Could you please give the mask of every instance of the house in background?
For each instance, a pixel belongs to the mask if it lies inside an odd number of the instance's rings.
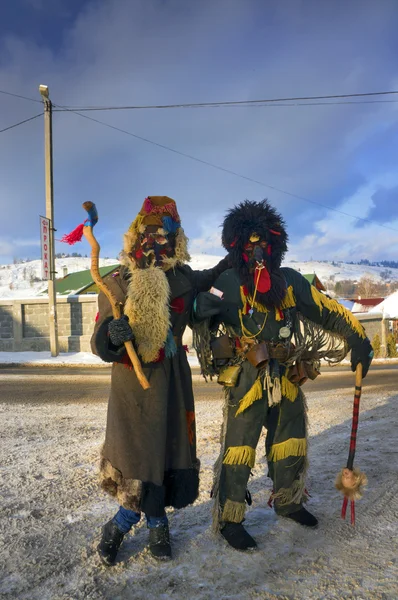
[[[68,274],[61,278],[56,280],[55,285],[57,295],[71,295],[94,294],[98,294],[99,291],[97,286],[93,280],[90,270],[86,270]],[[120,268],[120,264],[116,264],[98,268],[101,277],[104,277],[115,272]],[[47,294],[49,290],[45,290],[42,294]]]
[[[312,285],[318,290],[321,291],[326,291],[325,287],[321,282],[315,273],[311,273],[313,274],[303,274],[303,277]]]

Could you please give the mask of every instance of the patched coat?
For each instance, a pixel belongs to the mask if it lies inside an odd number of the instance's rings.
[[[138,381],[124,347],[116,348],[110,341],[108,334],[108,324],[113,317],[111,307],[105,295],[101,292],[98,299],[99,313],[92,338],[92,351],[107,362],[113,362],[105,442],[102,450],[101,465],[101,483],[103,488],[117,499],[120,505],[135,511],[142,511],[151,516],[162,516],[165,505],[180,508],[194,502],[198,495],[199,475],[199,462],[196,455],[196,436],[194,403],[191,373],[186,351],[182,344],[182,336],[190,319],[193,302],[197,293],[208,290],[216,279],[228,266],[225,259],[212,269],[194,272],[188,265],[179,266],[166,272],[170,290],[170,322],[178,352],[168,359],[161,349],[157,362],[142,363],[143,370],[150,384],[149,390],[143,390]],[[116,296],[121,305],[125,303],[129,277],[128,270],[123,267],[117,275],[106,277],[105,282]]]

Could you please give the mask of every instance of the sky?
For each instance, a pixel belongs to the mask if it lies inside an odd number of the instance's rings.
[[[133,134],[126,134],[70,112],[53,112],[54,172],[54,222],[57,240],[85,219],[81,204],[88,199],[96,203],[100,219],[95,230],[103,256],[116,257],[122,246],[122,238],[147,195],[166,195],[175,198],[192,253],[222,254],[219,229],[227,209],[244,200],[267,200],[282,213],[289,231],[289,260],[397,260],[398,244],[398,95],[384,97],[395,102],[332,105],[193,108],[92,112],[83,114]],[[49,85],[51,101],[61,107],[148,105],[312,96],[398,90],[398,39],[396,35],[398,8],[397,0],[335,0],[286,0],[277,3],[260,0],[99,0],[6,0],[0,4],[0,90],[32,98],[35,102],[0,93],[0,130],[42,112],[38,85]],[[39,216],[45,213],[43,117],[0,134],[0,263],[12,262],[13,258],[40,258]],[[86,241],[72,247],[56,242],[56,251],[90,253]],[[135,135],[238,174],[234,175],[134,137]]]

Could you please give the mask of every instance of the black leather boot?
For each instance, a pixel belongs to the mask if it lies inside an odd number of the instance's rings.
[[[282,516],[293,520],[302,525],[309,527],[315,527],[319,524],[317,518],[308,511],[302,506],[299,510]]]
[[[257,546],[256,541],[252,537],[245,529],[242,523],[227,522],[221,529],[220,532],[226,541],[234,548],[238,550],[254,550]]]
[[[124,537],[124,533],[119,529],[115,523],[112,520],[106,523],[102,529],[102,537],[97,549],[100,558],[104,565],[109,566],[114,564],[118,551]]]
[[[167,524],[165,525],[161,525],[157,527],[149,529],[149,549],[153,557],[159,560],[170,560],[172,556],[170,541],[169,536],[169,528]]]

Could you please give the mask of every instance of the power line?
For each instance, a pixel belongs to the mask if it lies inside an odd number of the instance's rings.
[[[71,110],[67,112],[72,112],[81,117],[130,136],[134,138],[145,142],[155,146],[172,152],[176,154],[213,168],[240,178],[257,184],[272,190],[300,200],[308,202],[351,218],[377,225],[386,229],[398,232],[397,229],[384,225],[372,220],[356,216],[301,196],[281,189],[250,177],[241,174],[229,169],[214,164],[210,162],[193,156],[170,147],[148,139],[110,124],[88,116],[75,111]]]
[[[19,122],[0,130],[0,133],[2,133],[14,128],[15,128],[23,124],[33,120],[44,115],[43,114],[41,111],[41,113]]]
[[[344,94],[340,94],[320,96],[312,96],[296,97],[278,98],[251,100],[211,102],[178,104],[158,105],[143,105],[121,106],[101,106],[73,107],[67,106],[61,108],[72,112],[77,110],[82,112],[91,111],[120,110],[155,109],[188,108],[211,107],[238,106],[265,105],[284,102],[297,102],[315,100],[330,100],[376,96],[394,95],[398,94],[398,90],[391,91],[369,92],[364,93]],[[321,103],[325,105],[330,103]]]
[[[99,107],[77,108],[68,108],[58,109],[53,112],[75,112],[77,109],[79,112],[108,111],[137,110],[154,109],[172,109],[181,108],[186,110],[190,108],[196,109],[203,108],[260,108],[265,107],[274,108],[279,107],[322,106],[351,105],[364,105],[375,104],[398,103],[398,100],[364,100],[362,101],[312,102],[283,103],[247,104],[232,104],[228,105],[222,104],[197,105],[153,106],[129,106]]]
[[[0,93],[6,95],[23,99],[30,101],[41,103],[43,101],[32,98],[9,92],[1,90],[0,89]]]

